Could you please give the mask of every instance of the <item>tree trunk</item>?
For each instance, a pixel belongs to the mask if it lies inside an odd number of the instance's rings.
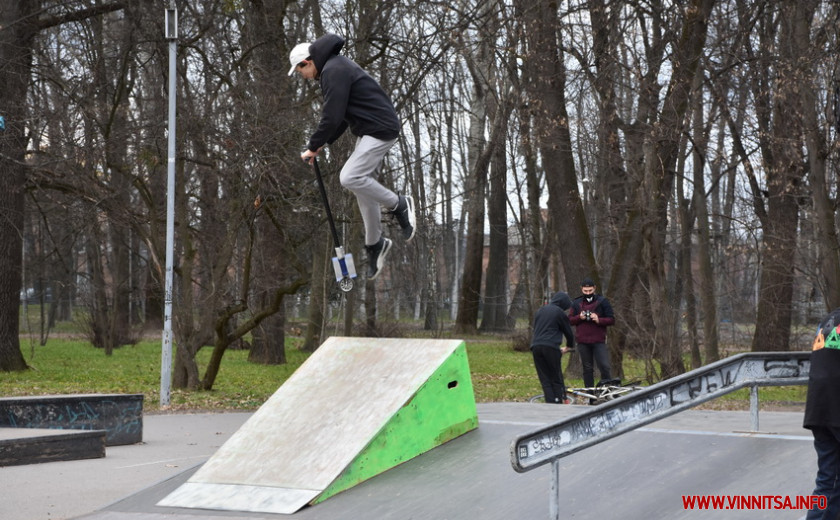
[[[97,82],[103,95],[99,99],[98,122],[103,134],[105,145],[105,160],[115,205],[120,208],[131,208],[131,172],[127,161],[129,140],[128,119],[128,106],[132,85],[126,83],[134,74],[126,70],[134,55],[132,29],[123,19],[121,48],[116,58],[102,57],[99,61],[103,67],[110,67],[123,73],[108,80],[103,70]],[[129,310],[132,283],[129,265],[132,256],[130,227],[127,222],[111,219],[106,223],[108,238],[109,250],[105,251],[108,269],[111,278],[109,282],[111,301],[105,312],[108,322],[106,354],[124,344],[132,343]],[[97,27],[102,22],[99,17]]]
[[[99,245],[105,242],[99,228],[100,214],[93,208],[89,208],[90,213],[87,218],[89,234],[86,250],[86,263],[88,267],[89,290],[86,304],[88,308],[88,338],[94,347],[104,349],[105,355],[111,355],[114,347],[108,336],[110,329],[109,325],[108,310],[109,306],[103,262],[103,253]]]
[[[285,43],[274,28],[281,26],[286,12],[287,2],[283,1],[250,2],[246,10],[248,22],[253,27],[245,33],[249,46],[254,49],[252,59],[256,98],[255,133],[265,137],[254,144],[260,149],[258,167],[263,176],[277,175],[274,165],[268,161],[276,149],[284,147],[281,137],[286,122],[277,117],[285,98],[276,95],[276,86],[285,83],[283,68],[275,66],[277,57],[286,53]],[[257,309],[264,309],[270,306],[272,298],[277,287],[285,284],[289,276],[288,262],[282,260],[294,254],[288,248],[284,230],[268,214],[261,214],[254,225],[257,229],[254,249],[259,252],[258,259],[250,259],[253,269],[253,281],[242,281],[246,285],[255,287]],[[268,317],[254,329],[249,361],[266,364],[285,364],[285,311],[281,305],[277,315]],[[291,205],[284,201],[279,201],[270,211],[285,215]],[[250,258],[254,253],[250,250],[244,254]]]
[[[697,255],[701,309],[705,362],[706,364],[719,360],[719,350],[717,300],[715,288],[715,275],[712,263],[713,246],[711,238],[709,215],[706,194],[705,171],[709,160],[706,156],[709,139],[705,126],[704,110],[705,106],[702,94],[702,75],[698,74],[695,78],[694,117],[693,128],[693,148],[694,152],[693,171],[693,214],[696,219],[696,226],[698,234],[696,251]],[[690,240],[691,236],[686,236],[685,240]],[[692,355],[692,365],[696,362]],[[688,276],[693,275],[689,271]]]
[[[486,332],[496,332],[508,330],[507,316],[508,304],[509,276],[507,217],[507,198],[506,151],[505,146],[497,147],[492,163],[490,181],[490,192],[488,208],[489,226],[489,254],[485,285],[484,303],[482,316],[481,331]]]
[[[5,130],[0,130],[0,161],[4,185],[0,192],[0,213],[3,217],[0,221],[0,371],[18,371],[28,368],[20,349],[19,336],[19,323],[20,293],[22,282],[22,231],[24,222],[24,186],[27,174],[24,160],[27,140],[26,135],[27,108],[26,97],[31,74],[33,40],[37,31],[35,14],[41,9],[37,2],[21,2],[17,0],[0,0],[0,55],[3,71],[0,75],[0,89],[3,99]]]
[[[200,270],[196,238],[191,232],[188,225],[187,183],[184,177],[183,163],[176,165],[175,200],[175,235],[178,239],[174,249],[175,258],[179,259],[179,267],[173,274],[173,330],[175,349],[172,383],[173,388],[192,389],[200,389],[201,381],[196,355],[201,348],[212,343],[213,339],[211,324],[215,313],[212,304],[206,306],[203,313],[194,312],[199,307],[193,281],[200,276],[195,273]]]
[[[375,280],[372,281],[368,279],[365,284],[365,316],[364,331],[363,335],[367,337],[377,337],[380,335],[377,327],[377,305],[376,284]]]
[[[557,43],[560,39],[557,33],[557,3],[549,0],[540,0],[534,3],[521,2],[521,6],[529,50],[525,57],[526,68],[529,72],[526,85],[533,118],[536,141],[541,154],[549,196],[548,209],[556,235],[552,237],[557,245],[563,244],[563,269],[567,283],[577,283],[587,276],[597,276],[597,270],[589,231],[578,187],[565,95],[566,75],[563,50]]]
[[[325,314],[327,302],[326,291],[327,278],[332,274],[332,267],[329,253],[331,240],[323,229],[318,235],[322,238],[316,241],[312,251],[313,255],[312,266],[312,276],[309,293],[309,309],[304,343],[301,349],[307,352],[314,352],[327,337],[322,337],[326,320]]]
[[[797,246],[800,187],[805,175],[802,135],[802,98],[799,84],[810,75],[809,62],[807,58],[810,26],[815,6],[814,2],[781,3],[779,57],[776,67],[775,93],[772,102],[772,126],[769,139],[765,144],[765,157],[773,158],[767,163],[767,215],[763,222],[762,259],[758,299],[758,311],[752,345],[752,351],[788,351],[790,347],[794,270]]]
[[[490,60],[487,42],[483,41],[474,53],[466,55],[473,82],[471,105],[472,109],[469,114],[468,168],[469,174],[465,182],[466,187],[462,214],[466,216],[466,236],[463,266],[455,327],[456,334],[471,334],[476,332],[481,298],[484,248],[485,204],[488,170],[492,151],[484,138],[487,121]]]
[[[284,257],[285,241],[280,233],[271,224],[269,218],[261,218],[259,222],[260,231],[256,240],[260,251],[259,258],[255,263],[253,285],[257,288],[253,303],[255,309],[264,309],[270,306],[275,291],[285,278],[284,262],[277,260]],[[248,360],[255,363],[266,364],[282,364],[286,362],[285,343],[285,331],[286,317],[282,304],[276,314],[268,317],[252,330],[252,340]]]
[[[828,149],[818,119],[817,108],[820,98],[817,94],[812,75],[808,75],[798,84],[802,97],[802,108],[805,142],[808,152],[808,176],[813,202],[815,238],[817,243],[819,269],[817,284],[821,289],[827,312],[840,306],[840,240],[835,223],[837,204],[831,197],[830,190],[831,181],[827,165]],[[835,86],[834,103],[840,105],[840,86]],[[835,128],[840,128],[840,122],[835,121]],[[835,105],[835,115],[838,109]],[[836,132],[835,139],[839,139]]]
[[[690,222],[690,210],[688,201],[683,198],[680,202],[681,220],[681,229],[680,275],[683,280],[686,305],[685,312],[685,325],[689,340],[691,369],[695,369],[700,367],[703,363],[699,345],[698,330],[698,325],[697,321],[698,315],[692,269],[692,238]]]
[[[473,200],[471,204],[467,222],[468,226],[463,278],[456,324],[456,333],[467,334],[476,331],[481,290],[481,282],[484,245],[484,194],[486,190],[487,176],[491,158],[496,148],[504,145],[505,124],[510,113],[509,103],[505,103],[497,112],[493,123],[489,141],[475,163],[471,177],[475,182],[471,195],[480,201]]]
[[[619,237],[615,230],[621,229],[628,207],[628,176],[625,170],[619,131],[621,123],[618,112],[616,92],[620,87],[622,81],[616,46],[623,36],[620,31],[619,9],[608,9],[606,0],[592,0],[589,4],[589,12],[592,20],[593,40],[593,53],[595,60],[595,79],[593,87],[598,94],[598,113],[596,170],[593,179],[583,179],[584,185],[594,192],[602,195],[592,204],[587,200],[587,217],[595,213],[599,218],[589,219],[591,228],[599,230],[600,234],[596,256],[599,265],[610,265],[616,253]],[[602,276],[602,285],[607,286],[606,281]],[[606,276],[611,273],[598,273]]]
[[[679,223],[677,263],[678,274],[676,284],[678,288],[675,292],[683,294],[685,302],[685,330],[689,340],[691,368],[698,368],[703,364],[699,346],[697,301],[693,273],[693,233],[694,213],[692,204],[685,195],[684,175],[677,175],[676,202],[677,222]],[[685,171],[685,149],[680,152],[680,162],[679,171]],[[692,139],[698,139],[695,135]]]
[[[663,109],[658,123],[652,128],[651,143],[651,154],[646,160],[648,200],[652,202],[648,208],[647,217],[642,226],[648,281],[650,285],[651,309],[655,327],[654,344],[657,351],[656,357],[662,370],[661,378],[669,378],[681,374],[685,370],[676,333],[680,305],[669,298],[665,269],[665,228],[667,221],[667,201],[671,198],[681,133],[683,128],[694,77],[698,68],[706,38],[708,21],[714,0],[694,0],[687,9],[680,41],[675,51],[672,77],[663,104]]]
[[[284,307],[281,306],[277,313],[263,321],[260,325],[252,330],[252,340],[248,358],[250,362],[268,365],[279,365],[287,362],[284,342],[286,317],[284,311]],[[261,306],[266,306],[266,302]]]
[[[533,115],[530,110],[524,109],[520,115],[520,132],[523,150],[529,212],[528,217],[528,234],[530,247],[533,257],[530,267],[533,274],[531,288],[528,298],[528,323],[532,323],[534,312],[543,304],[543,300],[549,297],[550,288],[548,284],[548,278],[549,264],[551,256],[547,228],[540,203],[541,189],[539,177],[537,170],[537,155],[532,139],[531,122]]]

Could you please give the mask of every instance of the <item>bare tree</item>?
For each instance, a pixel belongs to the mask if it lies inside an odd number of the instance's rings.
[[[840,86],[834,85],[833,89],[826,89],[824,97],[819,94],[818,73],[820,67],[835,68],[835,56],[837,52],[838,40],[831,24],[837,15],[835,4],[822,20],[823,25],[814,28],[812,37],[809,42],[803,41],[800,45],[808,44],[808,55],[815,59],[802,79],[799,88],[802,95],[802,114],[804,138],[808,154],[807,176],[812,195],[817,262],[820,268],[813,278],[815,283],[821,290],[825,310],[837,308],[840,304],[840,241],[836,223],[837,199],[831,197],[832,186],[836,186],[836,181],[832,181],[829,159],[831,136],[828,121],[820,121],[818,107],[832,103],[836,142],[840,121]],[[797,36],[805,39],[804,33]],[[817,48],[825,51],[816,53]]]
[[[491,41],[482,29],[488,16],[491,16],[493,4],[486,2],[476,21],[477,33],[486,37],[479,38],[474,50],[463,41],[461,47],[472,81],[472,92],[468,157],[469,163],[469,175],[466,181],[465,210],[467,216],[466,245],[464,256],[464,270],[459,297],[455,331],[462,333],[476,332],[482,288],[485,216],[485,206],[489,168],[495,149],[504,143],[505,118],[503,110],[495,111],[496,119],[492,121],[492,131],[489,139],[484,138],[488,117],[488,106],[492,103],[493,87],[491,82],[494,59]]]
[[[556,249],[561,244],[568,244],[562,251],[565,283],[562,287],[577,283],[586,276],[597,274],[592,244],[578,185],[566,100],[566,86],[565,53],[559,44],[561,37],[558,33],[558,14],[555,3],[541,1],[534,3],[521,3],[517,5],[524,22],[527,46],[525,62],[528,75],[525,81],[536,139],[542,160],[549,195],[548,210],[554,232],[553,238]]]
[[[508,321],[509,287],[508,196],[508,152],[506,143],[495,147],[491,158],[488,197],[489,244],[481,327],[481,331],[493,332],[510,330],[513,324]],[[488,114],[492,121],[501,116],[497,112],[502,111],[502,116],[507,120],[514,107],[514,96],[508,74],[516,68],[515,60],[516,54],[503,49],[515,49],[515,41],[511,35],[501,48],[493,53],[495,57],[494,62],[501,62],[490,70],[495,80],[488,83],[493,93],[489,100]],[[497,34],[502,21],[500,17],[505,12],[500,10],[497,16],[489,17],[483,30],[490,35]],[[506,140],[510,130],[506,130],[500,138]]]
[[[73,21],[85,19],[121,9],[123,4],[116,2],[100,3],[92,7],[69,11],[57,9],[55,13],[50,11],[51,3],[43,6],[33,2],[19,2],[4,0],[0,5],[0,57],[4,72],[0,76],[6,109],[4,130],[0,134],[0,155],[7,169],[7,184],[0,198],[0,212],[5,215],[0,226],[0,241],[4,245],[0,249],[0,319],[0,370],[6,371],[26,369],[26,364],[21,354],[18,336],[19,324],[19,292],[21,287],[22,257],[21,231],[23,227],[24,186],[28,175],[25,161],[28,138],[26,124],[28,118],[26,98],[30,83],[33,44],[39,31]]]
[[[762,260],[758,298],[757,323],[752,345],[754,351],[777,350],[789,350],[794,270],[798,228],[799,204],[805,172],[802,133],[802,99],[799,93],[799,86],[809,75],[807,58],[810,26],[816,3],[806,1],[793,4],[783,2],[768,4],[771,8],[759,13],[762,22],[758,36],[762,46],[755,51],[752,90],[758,104],[759,141],[766,168],[766,189],[760,191],[756,183],[752,183],[754,204],[762,226]],[[766,66],[770,58],[769,51],[775,54],[773,71],[759,69]]]

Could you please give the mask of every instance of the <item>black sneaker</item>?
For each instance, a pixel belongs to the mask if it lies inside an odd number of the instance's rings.
[[[392,240],[382,237],[376,244],[369,246],[365,246],[369,262],[368,275],[368,279],[373,280],[380,274],[383,266],[384,266],[386,257],[392,245]]]
[[[404,196],[400,195],[397,206],[391,212],[396,218],[402,230],[403,237],[408,243],[415,235],[416,220],[413,200],[411,196]]]

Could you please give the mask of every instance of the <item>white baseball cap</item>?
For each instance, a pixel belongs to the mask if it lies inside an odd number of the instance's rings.
[[[290,53],[289,60],[290,58],[291,67],[289,70],[288,75],[290,76],[294,73],[295,69],[300,62],[310,57],[309,48],[312,43],[301,43],[295,46]]]

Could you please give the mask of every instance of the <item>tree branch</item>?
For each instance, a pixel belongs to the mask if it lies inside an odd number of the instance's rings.
[[[125,2],[121,1],[116,1],[103,4],[58,15],[51,15],[40,17],[35,26],[40,30],[55,27],[66,23],[86,20],[86,19],[121,10],[125,8]]]

